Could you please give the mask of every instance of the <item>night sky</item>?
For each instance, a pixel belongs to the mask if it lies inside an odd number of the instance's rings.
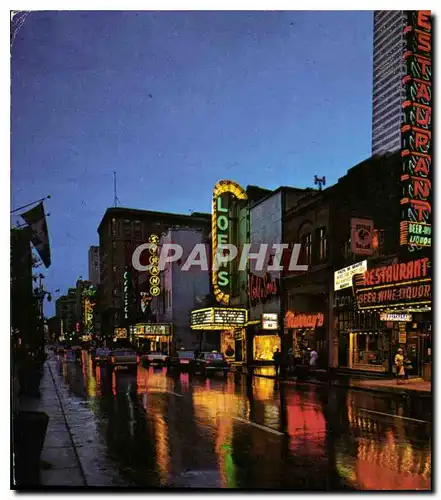
[[[17,33],[12,46],[12,138],[11,155],[13,208],[50,194],[53,198],[46,203],[53,265],[45,271],[47,291],[59,288],[64,294],[80,275],[87,279],[88,246],[98,244],[97,227],[106,209],[113,205],[113,171],[117,171],[118,197],[123,207],[176,212],[209,211],[213,186],[221,178],[230,178],[243,185],[313,187],[313,175],[326,175],[328,185],[336,182],[351,167],[371,155],[372,44],[373,12],[63,12],[31,12]],[[45,309],[48,316],[54,313],[54,302]],[[19,218],[10,218],[13,226]]]

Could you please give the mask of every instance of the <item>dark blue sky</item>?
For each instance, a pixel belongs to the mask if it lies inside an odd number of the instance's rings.
[[[372,12],[31,12],[17,35],[12,48],[12,202],[13,208],[51,193],[52,199],[46,203],[53,264],[45,273],[47,290],[68,289],[80,274],[87,279],[87,247],[98,243],[97,227],[105,211],[113,202],[113,171],[117,171],[119,200],[124,207],[176,212],[209,211],[213,186],[220,178],[230,178],[245,186],[249,183],[272,189],[284,184],[300,187],[312,186],[313,174],[325,175],[331,185],[352,166],[371,155]],[[45,313],[54,313],[51,305]]]

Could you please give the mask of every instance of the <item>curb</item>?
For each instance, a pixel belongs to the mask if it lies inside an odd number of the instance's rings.
[[[341,383],[331,383],[332,387],[348,388],[347,389],[381,393],[386,394],[400,396],[415,396],[425,398],[432,398],[432,392],[424,391],[420,391],[412,389],[402,390],[397,390],[390,388],[357,386]],[[316,380],[307,380],[303,381],[278,379],[280,383],[295,385],[318,385],[323,386],[327,385],[327,382]],[[251,376],[276,380],[276,377],[269,375],[254,374]]]

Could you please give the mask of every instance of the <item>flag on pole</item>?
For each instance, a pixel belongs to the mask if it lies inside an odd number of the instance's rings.
[[[45,217],[43,202],[41,202],[30,210],[20,215],[27,223],[31,229],[31,240],[46,268],[50,267],[51,260],[48,230]]]

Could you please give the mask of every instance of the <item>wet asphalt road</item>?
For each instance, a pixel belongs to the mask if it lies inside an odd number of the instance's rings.
[[[83,351],[81,364],[57,360],[57,366],[71,392],[71,409],[81,408],[77,418],[82,422],[85,443],[95,443],[90,451],[110,462],[126,484],[144,487],[184,487],[334,490],[345,489],[422,490],[431,488],[431,418],[431,401],[422,399],[395,397],[381,394],[312,385],[277,384],[271,379],[230,374],[227,379],[214,377],[206,378],[184,374],[168,376],[165,369],[144,368],[139,366],[136,374],[117,372],[113,374],[102,368],[93,369],[89,354]]]

